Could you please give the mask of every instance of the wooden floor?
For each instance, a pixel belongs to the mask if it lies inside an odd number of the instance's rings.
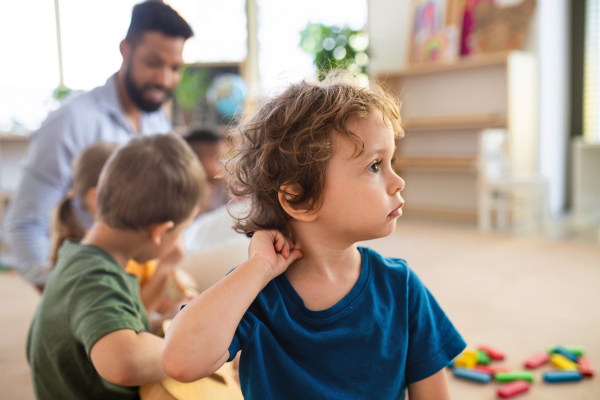
[[[509,356],[503,364],[518,369],[527,357],[543,350],[552,343],[584,345],[595,367],[600,366],[600,244],[565,241],[553,241],[496,234],[479,234],[473,228],[400,220],[397,231],[391,236],[367,244],[384,255],[404,258],[430,289],[466,340],[472,346],[485,343],[503,350]],[[2,273],[0,277],[0,300],[4,306],[0,310],[0,326],[4,327],[0,340],[0,397],[8,399],[33,399],[25,353],[25,343],[28,326],[39,298],[36,292],[11,273]],[[537,379],[529,393],[519,398],[531,400],[569,400],[600,399],[600,376],[571,384],[551,385],[541,382],[541,371],[537,371]],[[496,399],[496,384],[481,385],[457,380],[450,373],[449,380],[454,400],[477,400]]]

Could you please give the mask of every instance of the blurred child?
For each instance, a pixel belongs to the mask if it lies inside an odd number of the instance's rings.
[[[391,235],[404,203],[400,194],[405,182],[391,169],[396,140],[402,133],[398,103],[379,88],[363,88],[342,73],[329,75],[322,83],[295,83],[277,97],[265,103],[255,115],[242,122],[235,132],[233,155],[225,165],[232,193],[252,200],[248,213],[238,219],[237,228],[252,237],[247,260],[181,310],[173,321],[166,337],[161,362],[167,374],[180,381],[191,381],[210,374],[241,351],[240,378],[244,399],[403,399],[407,386],[411,400],[433,400],[450,399],[444,368],[466,345],[428,290],[402,259],[385,258],[372,250],[357,246],[357,242]]]
[[[197,156],[207,175],[207,180],[209,184],[206,199],[201,209],[201,213],[205,213],[228,204],[229,198],[223,173],[222,158],[226,147],[226,143],[223,135],[215,128],[207,127],[203,127],[198,129],[193,130],[185,139]]]
[[[138,399],[138,386],[162,380],[167,376],[161,368],[159,357],[163,340],[149,333],[149,321],[140,298],[138,278],[125,272],[130,259],[142,264],[154,259],[164,259],[173,253],[179,242],[181,231],[188,226],[198,211],[202,196],[205,178],[201,167],[187,144],[175,135],[157,135],[135,138],[112,154],[101,173],[97,193],[97,208],[96,219],[80,244],[67,239],[59,252],[56,265],[34,317],[29,334],[27,350],[35,393],[38,399]]]
[[[76,210],[74,202],[78,203],[81,209],[93,216],[96,214],[96,198],[98,182],[102,168],[117,147],[115,144],[98,142],[84,149],[73,161],[73,169],[72,186],[55,209],[53,214],[50,237],[52,241],[51,262],[56,265],[59,250],[66,239],[81,241],[85,234],[85,230]],[[182,296],[168,297],[165,294],[167,287],[173,285],[172,281],[176,275],[174,268],[183,257],[183,251],[180,245],[174,249],[172,253],[159,262],[152,260],[144,264],[137,263],[134,259],[128,262],[126,272],[138,277],[140,285],[140,296],[147,312],[150,316],[156,311],[163,313],[175,307]],[[161,319],[153,321],[160,326]]]

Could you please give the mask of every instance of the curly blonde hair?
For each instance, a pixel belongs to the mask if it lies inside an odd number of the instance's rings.
[[[309,211],[321,208],[326,178],[326,169],[332,153],[332,137],[335,131],[350,138],[356,145],[356,157],[364,151],[364,141],[349,129],[350,118],[364,118],[375,110],[379,111],[385,124],[391,127],[396,138],[403,136],[398,100],[375,83],[370,87],[361,87],[352,75],[339,71],[332,71],[320,82],[303,81],[292,85],[282,93],[261,105],[255,114],[246,117],[230,134],[232,148],[224,162],[226,176],[231,193],[236,196],[250,200],[250,209],[243,215],[235,217],[235,231],[251,236],[255,231],[263,229],[277,229],[287,234],[287,224],[291,217],[283,210],[278,198],[282,185],[291,185],[299,192],[294,194],[285,192],[291,206],[309,205]]]

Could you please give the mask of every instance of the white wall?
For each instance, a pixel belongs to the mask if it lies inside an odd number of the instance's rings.
[[[566,164],[568,147],[569,127],[569,62],[569,0],[555,0],[551,1],[538,1],[538,43],[539,77],[540,98],[539,103],[539,138],[540,152],[539,163],[540,171],[549,181],[549,201],[548,205],[551,215],[558,216],[564,212],[566,197],[566,177],[567,171]]]

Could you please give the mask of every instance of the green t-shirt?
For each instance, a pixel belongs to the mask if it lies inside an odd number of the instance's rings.
[[[48,282],[30,328],[27,349],[27,354],[31,369],[34,389],[38,400],[53,399],[139,399],[138,387],[125,387],[112,384],[101,378],[88,357],[92,346],[102,337],[116,330],[131,329],[137,333],[149,330],[149,321],[139,295],[138,278],[125,272],[108,253],[98,247],[66,241],[60,250],[57,265]]]

